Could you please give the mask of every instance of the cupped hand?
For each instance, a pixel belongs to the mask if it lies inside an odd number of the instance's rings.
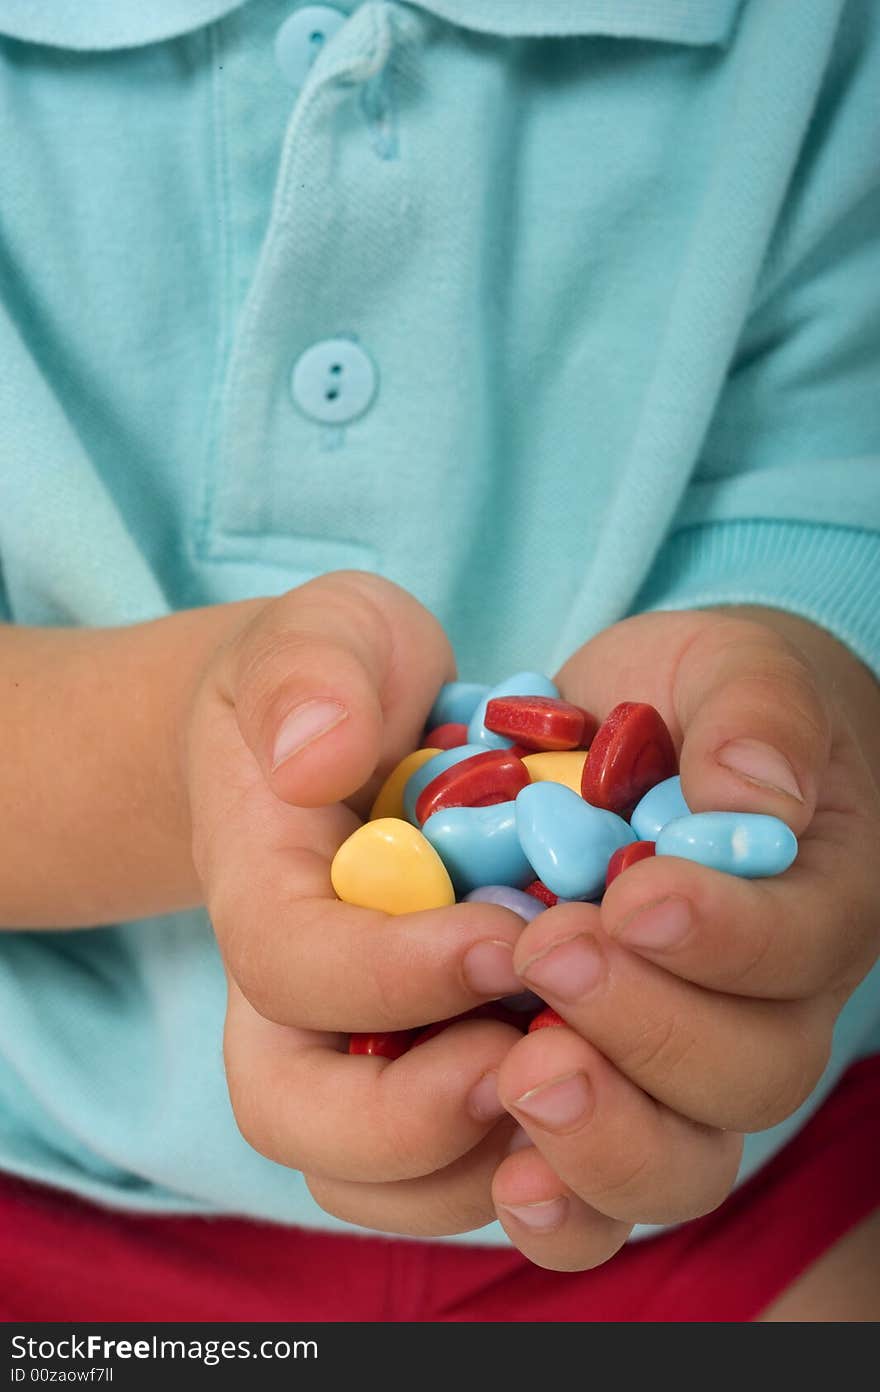
[[[494,1176],[493,1193],[499,1216],[512,1241],[536,1263],[556,1270],[594,1267],[618,1249],[635,1223],[668,1223],[696,1217],[720,1204],[735,1182],[744,1132],[763,1130],[787,1118],[811,1093],[827,1064],[834,1020],[880,950],[880,796],[867,751],[880,716],[880,691],[866,670],[824,631],[787,616],[757,610],[745,617],[725,612],[653,613],[622,621],[579,649],[557,678],[564,696],[603,717],[620,700],[648,701],[664,715],[679,754],[683,794],[692,811],[726,810],[768,813],[785,821],[800,839],[796,862],[781,876],[748,881],[670,855],[640,860],[616,878],[599,906],[563,904],[538,916],[521,934],[513,958],[520,977],[563,1016],[568,1026],[542,1029],[515,1043],[498,1070],[500,1098],[524,1130]]]
[[[414,599],[392,583],[357,572],[336,572],[265,603],[214,657],[203,674],[191,712],[187,748],[194,859],[227,973],[228,1003],[224,1050],[230,1097],[239,1128],[253,1147],[275,1161],[303,1172],[318,1203],[337,1216],[374,1229],[423,1235],[464,1231],[492,1221],[491,1179],[513,1130],[491,1081],[518,1033],[492,1019],[463,1022],[397,1060],[347,1054],[348,1031],[395,1031],[455,1016],[488,999],[519,989],[511,954],[523,922],[505,909],[475,904],[393,916],[336,901],[329,870],[335,852],[365,816],[384,777],[417,743],[440,684],[454,676],[453,658],[439,623]]]

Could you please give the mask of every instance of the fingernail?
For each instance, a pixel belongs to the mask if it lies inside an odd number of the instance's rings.
[[[600,979],[603,971],[603,958],[595,939],[582,933],[552,947],[526,964],[521,975],[537,988],[542,996],[550,995],[568,1002],[576,1001],[593,989]]]
[[[278,731],[272,755],[272,772],[290,757],[342,722],[348,716],[348,711],[338,703],[318,700],[306,702],[287,714]]]
[[[514,970],[512,949],[508,944],[498,941],[485,941],[475,945],[466,953],[463,963],[463,972],[467,984],[475,994],[492,997],[512,994],[522,989],[522,982]]]
[[[512,1154],[524,1148],[533,1147],[533,1143],[530,1137],[523,1127],[517,1125],[508,1145],[507,1154]]]
[[[776,750],[762,742],[746,739],[741,739],[726,743],[715,756],[718,763],[752,782],[775,791],[790,795],[802,803],[804,799],[793,770],[787,760]]]
[[[500,1100],[497,1085],[497,1072],[490,1072],[483,1076],[469,1094],[467,1105],[469,1112],[479,1121],[495,1120],[504,1115],[506,1110]]]
[[[691,912],[689,902],[682,898],[672,896],[638,909],[622,921],[614,935],[618,940],[630,946],[655,950],[669,949],[680,944],[688,934],[691,924]]]
[[[548,1232],[560,1226],[567,1215],[569,1201],[564,1196],[555,1199],[526,1205],[500,1205],[504,1210],[526,1226],[532,1229]]]
[[[566,1077],[554,1080],[529,1091],[514,1102],[516,1108],[549,1129],[561,1131],[571,1128],[584,1119],[593,1102],[593,1090],[586,1076],[580,1072]]]

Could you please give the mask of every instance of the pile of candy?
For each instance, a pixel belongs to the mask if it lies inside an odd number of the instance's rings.
[[[541,674],[522,672],[493,687],[457,682],[444,685],[431,711],[422,747],[405,757],[382,786],[367,821],[341,845],[332,863],[331,880],[338,898],[348,903],[396,914],[447,906],[459,901],[499,903],[527,920],[561,901],[597,902],[616,875],[634,862],[651,855],[677,855],[744,878],[783,873],[798,854],[796,837],[782,821],[765,815],[728,812],[691,813],[682,795],[673,742],[661,715],[649,704],[623,701],[600,723],[588,712],[563,700],[556,686]],[[482,1006],[457,1020],[487,1014],[528,1030],[563,1021],[530,991]],[[351,1036],[350,1051],[395,1058],[455,1022],[443,1020],[424,1029]]]

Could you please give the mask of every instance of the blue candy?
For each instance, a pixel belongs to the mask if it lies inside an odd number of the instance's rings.
[[[531,695],[559,698],[560,694],[555,684],[543,675],[528,671],[515,674],[490,689],[479,702],[471,717],[468,728],[468,743],[479,744],[483,750],[510,748],[516,741],[486,729],[484,722],[488,701],[500,696]]]
[[[410,776],[405,786],[403,796],[404,816],[416,827],[420,826],[415,810],[417,801],[424,788],[438,775],[459,762],[485,751],[481,746],[468,744],[442,751],[427,761]]]
[[[457,807],[440,810],[427,819],[421,828],[423,834],[435,848],[448,870],[458,898],[479,887],[506,885],[521,888],[533,879],[534,875],[518,839],[514,802],[509,801],[485,807]]]
[[[599,895],[603,889],[609,859],[617,849],[638,839],[629,824],[614,813],[594,807],[565,786],[548,781],[530,784],[519,793],[515,801],[517,830],[522,848],[536,875],[553,893],[568,899],[582,899]]]
[[[631,815],[630,822],[638,840],[656,841],[658,834],[667,823],[675,819],[689,815],[691,810],[686,803],[682,794],[680,776],[676,775],[657,784],[646,793],[639,802]]]
[[[467,683],[455,681],[443,685],[428,716],[426,727],[428,732],[437,726],[449,723],[467,724],[479,703],[489,690],[487,684]]]
[[[739,877],[754,878],[781,874],[792,864],[797,854],[798,844],[795,835],[785,823],[773,816],[736,812],[704,812],[681,817],[667,823],[656,839],[655,854],[679,856]]]

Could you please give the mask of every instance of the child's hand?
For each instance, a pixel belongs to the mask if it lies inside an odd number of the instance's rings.
[[[510,952],[523,923],[507,910],[476,904],[395,917],[342,904],[333,895],[328,870],[335,851],[360,822],[387,772],[418,743],[423,723],[441,684],[455,675],[451,651],[439,624],[411,596],[388,582],[360,573],[335,573],[268,602],[209,663],[193,705],[187,742],[194,859],[227,971],[229,991],[224,1053],[231,1099],[240,1130],[255,1148],[277,1162],[303,1171],[318,1202],[336,1215],[375,1229],[427,1235],[479,1227],[494,1218],[490,1183],[513,1129],[491,1084],[480,1089],[518,1036],[510,1027],[486,1020],[469,1022],[395,1060],[347,1056],[347,1032],[396,1030],[454,1016],[491,997],[519,990]]]
[[[825,1067],[836,1015],[877,956],[880,924],[880,799],[876,780],[880,692],[867,671],[824,631],[785,615],[755,609],[748,619],[723,613],[653,614],[624,621],[587,644],[566,664],[559,679],[563,695],[602,716],[620,700],[645,701],[659,708],[679,749],[683,792],[692,811],[732,809],[768,813],[785,820],[800,838],[799,857],[783,877],[741,880],[676,857],[650,857],[617,877],[600,907],[565,905],[540,914],[521,934],[514,960],[523,980],[549,1002],[572,1026],[541,1029],[516,1044],[499,1069],[500,1096],[535,1144],[505,1158],[492,1190],[510,1239],[536,1263],[555,1269],[582,1269],[601,1263],[621,1245],[634,1222],[663,1223],[695,1217],[719,1204],[733,1184],[741,1155],[741,1132],[763,1130],[787,1118],[810,1093]]]

